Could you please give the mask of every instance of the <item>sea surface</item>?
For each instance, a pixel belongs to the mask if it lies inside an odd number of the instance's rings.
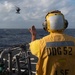
[[[15,45],[23,44],[28,43],[31,41],[31,35],[28,29],[0,29],[0,48],[4,48],[9,47]],[[48,33],[42,29],[37,29],[37,39],[41,38],[47,35]],[[66,29],[64,32],[64,33],[69,35],[75,37],[75,29]]]

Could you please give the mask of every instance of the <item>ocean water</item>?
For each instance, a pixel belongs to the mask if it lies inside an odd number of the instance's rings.
[[[31,35],[28,29],[0,29],[0,48],[4,48],[9,47],[15,45],[24,44],[25,43],[29,43],[31,40]],[[48,33],[42,29],[37,29],[37,39],[41,38],[47,35]],[[64,33],[69,35],[75,37],[75,29],[66,29],[64,32]]]

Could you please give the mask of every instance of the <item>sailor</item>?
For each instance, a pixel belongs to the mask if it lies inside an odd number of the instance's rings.
[[[38,57],[38,61],[36,67],[36,75],[74,75],[75,73],[75,38],[66,34],[64,34],[64,30],[68,27],[68,22],[65,18],[63,14],[62,15],[61,11],[57,10],[55,10],[50,12],[46,15],[45,20],[45,22],[43,24],[44,29],[50,33],[50,34],[40,39],[36,39],[36,30],[35,26],[32,26],[29,31],[30,31],[32,38],[32,42],[30,44],[30,49],[32,54]]]

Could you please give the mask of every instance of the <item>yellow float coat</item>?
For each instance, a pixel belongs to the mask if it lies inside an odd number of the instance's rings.
[[[36,75],[74,75],[75,73],[75,38],[71,36],[65,35],[67,34],[57,33],[51,33],[51,34],[44,37],[42,39],[36,40],[30,43],[30,49],[32,54],[38,57],[38,61],[36,67]],[[67,44],[64,45],[64,41],[66,44],[67,41],[68,45],[67,47]],[[51,44],[54,44],[54,46],[51,46]],[[58,42],[58,46],[57,44]]]

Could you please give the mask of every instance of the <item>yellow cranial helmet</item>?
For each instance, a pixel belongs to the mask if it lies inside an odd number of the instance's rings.
[[[57,32],[60,31],[58,32],[62,31],[67,28],[68,24],[68,22],[64,17],[64,15],[60,12],[62,11],[54,10],[56,11],[49,12],[45,17],[45,22],[43,23],[43,27],[46,31],[51,32]]]

